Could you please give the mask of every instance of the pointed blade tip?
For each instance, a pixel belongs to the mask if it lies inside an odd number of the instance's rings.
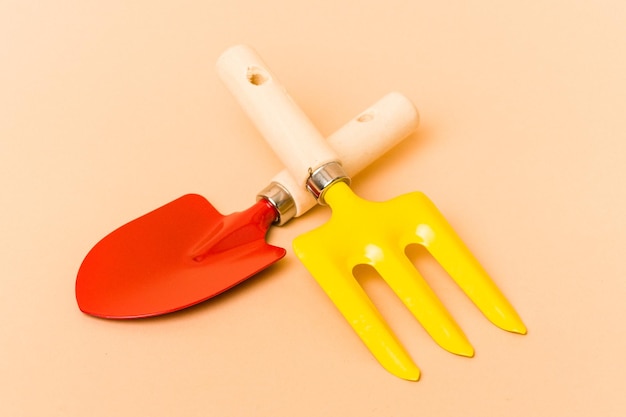
[[[528,331],[527,330],[526,326],[521,322],[516,325],[516,326],[509,329],[507,329],[511,332],[522,335],[526,335]]]
[[[475,351],[473,347],[470,342],[466,339],[460,340],[453,341],[444,345],[438,342],[440,346],[449,352],[461,356],[471,358],[475,356]]]
[[[408,381],[415,382],[419,381],[420,377],[421,377],[421,373],[419,369],[416,365],[412,364],[410,366],[399,369],[393,369],[387,368],[388,371],[395,376]]]

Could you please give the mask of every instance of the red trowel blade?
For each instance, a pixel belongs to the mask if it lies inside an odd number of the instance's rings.
[[[188,194],[126,224],[105,237],[93,247],[84,260],[79,270],[76,282],[76,296],[79,307],[85,313],[106,318],[135,318],[159,315],[179,310],[204,301],[231,288],[282,258],[286,250],[265,243],[265,234],[277,215],[271,205],[262,199],[248,210],[223,216],[203,196]]]

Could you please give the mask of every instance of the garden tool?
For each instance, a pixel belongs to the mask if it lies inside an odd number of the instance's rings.
[[[97,243],[86,256],[78,272],[75,289],[79,308],[85,313],[105,318],[124,319],[154,316],[172,312],[194,305],[222,293],[273,264],[285,255],[285,249],[267,244],[265,238],[271,224],[282,225],[293,217],[302,215],[316,204],[315,199],[295,182],[286,170],[275,176],[269,185],[259,193],[258,200],[250,209],[224,216],[204,198],[196,194],[187,194],[117,229]],[[412,103],[400,94],[388,94],[328,138],[328,142],[346,161],[345,167],[351,174],[356,174],[416,129],[419,115]],[[278,107],[273,115],[285,123],[290,123],[290,114],[281,114]]]
[[[313,194],[320,204],[329,206],[332,211],[331,219],[320,227],[296,238],[293,243],[295,253],[379,362],[392,374],[408,380],[419,380],[420,371],[393,333],[353,275],[353,268],[360,264],[372,265],[435,341],[446,350],[459,355],[471,357],[475,353],[467,337],[405,254],[406,245],[419,244],[426,248],[488,319],[500,328],[525,335],[526,327],[514,309],[432,202],[421,192],[409,193],[385,202],[370,202],[357,197],[350,189],[350,178],[336,153],[323,140],[312,124],[290,98],[275,76],[254,50],[241,44],[228,50],[218,59],[218,72],[232,91],[238,91],[240,103],[297,182]],[[286,124],[274,116],[293,112],[289,120],[299,122]]]

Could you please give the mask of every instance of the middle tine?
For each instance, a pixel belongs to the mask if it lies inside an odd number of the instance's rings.
[[[415,381],[419,379],[420,373],[419,369],[399,342],[354,276],[348,266],[344,269],[331,262],[324,256],[315,257],[310,256],[310,252],[304,256],[304,248],[301,253],[297,248],[306,246],[307,236],[303,235],[294,240],[294,247],[303,263],[371,352],[381,364],[391,373],[401,378]]]
[[[433,234],[434,238],[423,236],[423,244],[431,254],[487,318],[497,326],[505,330],[522,334],[526,334],[526,328],[523,322],[515,310],[467,247],[432,202],[424,196],[424,200],[420,203],[420,212],[430,229],[429,234]]]
[[[449,351],[456,354],[469,357],[474,356],[474,349],[462,330],[415,267],[404,253],[394,253],[390,250],[389,253],[384,253],[381,257],[371,264],[412,313],[437,344]]]

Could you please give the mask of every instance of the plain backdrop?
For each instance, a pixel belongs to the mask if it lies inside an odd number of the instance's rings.
[[[0,1],[0,416],[311,416],[622,416],[626,414],[625,256],[626,240],[626,4],[622,1],[352,1],[160,1]],[[321,207],[283,228],[272,228],[268,240],[289,250],[285,259],[230,292],[187,311],[155,319],[122,322],[96,319],[79,312],[74,297],[75,274],[89,248],[114,228],[190,191],[204,195],[224,214],[247,208],[281,165],[219,81],[213,66],[223,49],[242,42],[255,47],[325,136],[393,89],[413,99],[423,119],[419,130],[355,179],[353,190],[369,200],[383,200],[418,189],[433,199],[519,311],[530,331],[525,337],[498,330],[482,316],[433,261],[415,253],[413,258],[476,347],[474,359],[457,357],[438,348],[381,281],[362,272],[363,284],[422,370],[422,379],[415,384],[391,376],[375,361],[291,251],[292,238],[325,222],[330,212]]]

